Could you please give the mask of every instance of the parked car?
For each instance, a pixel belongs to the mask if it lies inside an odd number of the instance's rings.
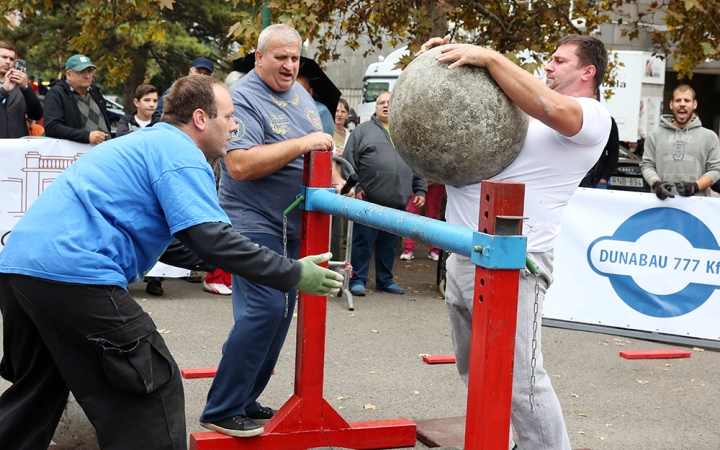
[[[111,130],[111,135],[113,138],[116,137],[116,133],[119,121],[121,117],[125,114],[124,107],[120,104],[114,101],[106,96],[104,96],[106,102],[106,106],[108,118],[110,125]]]
[[[640,165],[642,158],[621,145],[619,151],[618,167],[612,174],[609,185],[609,189],[642,192],[651,192],[651,188],[645,181],[642,175]]]

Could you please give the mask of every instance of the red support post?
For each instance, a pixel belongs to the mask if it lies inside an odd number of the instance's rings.
[[[411,421],[404,419],[370,422],[347,423],[323,397],[326,314],[326,298],[300,293],[298,308],[295,390],[293,395],[264,427],[264,435],[248,438],[235,438],[212,432],[196,433],[191,435],[190,450],[298,450],[319,447],[333,446],[357,449],[374,449],[415,446],[416,425]],[[302,211],[301,257],[328,252],[329,247],[330,216],[325,213]],[[306,155],[303,185],[309,187],[331,187],[331,154],[327,152],[312,152]]]
[[[517,304],[519,284],[519,270],[492,270],[477,266],[474,291],[471,348],[469,367],[468,396],[465,442],[465,450],[507,450],[509,441],[514,352],[517,316]],[[521,235],[524,200],[524,184],[501,181],[483,181],[481,189],[479,231],[488,234]],[[504,217],[498,221],[498,215]]]

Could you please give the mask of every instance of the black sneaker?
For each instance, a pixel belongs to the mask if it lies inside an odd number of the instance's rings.
[[[152,295],[160,296],[163,295],[164,291],[162,287],[162,282],[158,279],[150,279],[147,284],[146,288],[146,292]]]
[[[235,437],[250,437],[259,435],[264,432],[264,427],[258,424],[246,416],[241,415],[230,418],[217,421],[213,423],[208,423],[200,422],[201,425],[206,428],[223,434]]]
[[[261,406],[259,410],[253,414],[249,414],[248,417],[256,423],[259,424],[264,424],[268,422],[274,415],[277,411],[271,408],[267,407],[263,407]]]
[[[191,271],[190,275],[184,278],[187,282],[192,283],[201,283],[203,280],[203,276],[201,275],[196,271]]]

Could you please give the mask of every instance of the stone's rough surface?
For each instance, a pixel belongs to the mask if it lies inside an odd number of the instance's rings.
[[[447,70],[448,63],[440,63],[435,60],[442,47],[437,47],[420,56],[405,69],[394,86],[389,113],[389,128],[394,145],[407,164],[426,178],[447,185],[464,185],[473,184],[497,175],[514,160],[521,148],[526,136],[528,124],[528,116],[506,96],[485,69],[464,66],[451,70]]]

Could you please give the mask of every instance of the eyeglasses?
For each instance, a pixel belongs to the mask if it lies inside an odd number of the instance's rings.
[[[71,72],[75,74],[79,75],[83,77],[88,76],[92,76],[94,72],[93,68],[87,68],[81,71],[69,70]]]

